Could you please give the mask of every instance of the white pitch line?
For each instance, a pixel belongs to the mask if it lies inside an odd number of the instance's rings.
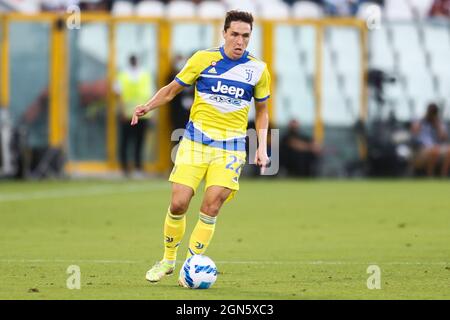
[[[266,265],[340,265],[450,265],[450,262],[398,262],[357,262],[335,261],[216,261],[216,264],[248,264],[257,265],[261,264]],[[142,260],[98,260],[72,259],[74,260],[66,259],[0,259],[0,263],[83,263],[106,264],[144,264],[149,262]],[[185,261],[177,260],[177,263],[182,263]]]
[[[286,264],[299,265],[446,265],[450,264],[450,262],[357,262],[335,261],[217,261],[217,263],[230,264],[257,264],[280,265]]]
[[[106,264],[132,264],[143,263],[146,261],[126,260],[83,260],[75,259],[71,260],[67,259],[0,259],[0,263],[76,263],[83,263]]]
[[[139,185],[119,186],[121,185],[113,186],[102,186],[78,188],[73,188],[58,190],[52,190],[31,192],[13,193],[0,195],[0,202],[23,201],[41,199],[52,199],[73,197],[102,195],[109,194],[118,194],[139,192],[158,189],[168,189],[169,187],[162,184],[156,185]]]

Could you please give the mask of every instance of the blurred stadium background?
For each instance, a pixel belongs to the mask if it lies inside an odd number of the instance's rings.
[[[152,80],[154,89],[166,84],[180,60],[188,58],[195,50],[220,45],[223,18],[226,11],[235,8],[251,11],[257,19],[249,49],[255,55],[268,63],[273,79],[270,107],[272,128],[279,128],[282,138],[291,120],[297,119],[303,132],[322,148],[313,175],[322,177],[409,176],[418,174],[412,166],[413,149],[410,128],[412,122],[422,118],[429,103],[434,102],[440,106],[444,120],[449,123],[450,75],[448,60],[450,53],[450,30],[448,1],[414,0],[359,1],[355,0],[289,1],[274,0],[172,1],[155,1],[1,0],[1,127],[1,177],[34,178],[95,175],[120,176],[118,155],[119,131],[114,83],[118,73],[125,68],[130,55],[135,53]],[[164,175],[171,169],[170,155],[173,120],[171,106],[156,111],[154,125],[145,135],[145,172]],[[80,8],[80,28],[76,26],[76,9]],[[282,166],[278,175],[287,177],[288,173]],[[252,170],[246,169],[243,175],[252,175]]]
[[[115,299],[119,298],[182,299],[448,299],[449,187],[448,180],[402,180],[359,179],[369,177],[415,177],[425,174],[414,168],[414,138],[411,134],[411,123],[422,118],[430,102],[437,103],[447,127],[450,121],[450,6],[447,0],[394,0],[374,1],[340,0],[306,1],[246,0],[200,1],[0,0],[0,299]],[[313,170],[302,170],[299,175],[323,178],[318,181],[287,179],[293,174],[287,167],[290,157],[281,149],[281,168],[275,178],[247,178],[259,175],[252,164],[244,168],[238,199],[225,206],[209,253],[221,272],[215,288],[200,292],[177,289],[175,277],[150,288],[142,277],[162,252],[161,230],[171,186],[165,179],[171,167],[171,131],[185,121],[189,92],[179,101],[155,111],[153,125],[146,132],[144,152],[146,180],[137,181],[124,180],[120,165],[120,124],[116,83],[119,73],[126,69],[129,56],[134,53],[151,79],[153,90],[167,83],[183,62],[196,50],[220,45],[225,11],[235,8],[251,11],[257,17],[249,50],[267,63],[272,76],[271,127],[279,129],[282,146],[290,128],[299,129],[293,120],[300,124],[302,139],[319,149]],[[66,268],[74,263],[82,268],[82,290],[68,290]],[[368,290],[366,269],[371,263],[381,266],[382,290]],[[194,227],[201,198],[196,196],[189,209],[187,234]],[[178,262],[182,262],[187,244],[184,240]]]

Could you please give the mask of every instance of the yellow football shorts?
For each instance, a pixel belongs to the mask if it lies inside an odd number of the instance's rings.
[[[238,151],[226,150],[206,145],[183,138],[179,145],[174,166],[169,178],[170,182],[182,184],[191,187],[195,193],[198,186],[205,177],[205,190],[210,186],[221,186],[233,190],[226,201],[231,200],[239,188],[239,177],[246,160],[246,151]]]

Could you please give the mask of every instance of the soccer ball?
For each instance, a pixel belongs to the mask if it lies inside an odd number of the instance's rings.
[[[215,264],[209,257],[202,255],[193,255],[185,261],[180,271],[179,280],[180,285],[188,288],[197,289],[207,289],[211,287],[215,282],[217,278],[217,269]]]

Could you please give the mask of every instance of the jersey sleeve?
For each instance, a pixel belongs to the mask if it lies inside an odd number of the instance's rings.
[[[202,64],[201,63],[201,56],[200,52],[196,52],[186,63],[182,70],[176,75],[175,80],[180,84],[186,87],[191,86],[196,81],[200,74],[202,70],[201,69]]]
[[[264,68],[264,69],[260,78],[255,87],[254,93],[254,97],[255,101],[260,102],[267,100],[270,96],[270,81],[271,83],[270,75],[267,66],[267,64]]]

